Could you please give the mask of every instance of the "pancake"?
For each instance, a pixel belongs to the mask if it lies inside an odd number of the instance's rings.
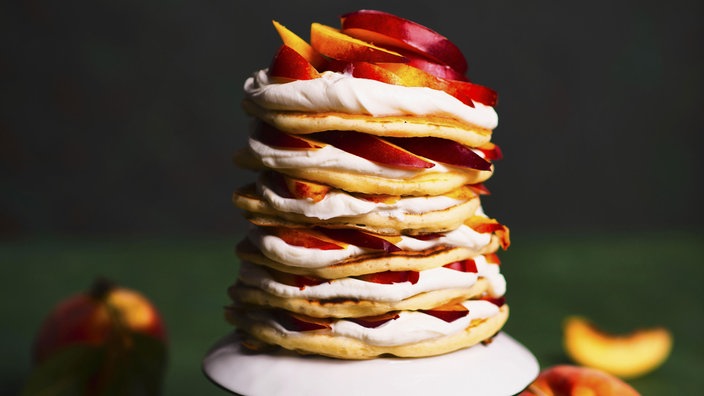
[[[489,142],[492,135],[492,130],[465,123],[449,118],[437,116],[376,116],[360,114],[334,113],[325,112],[321,113],[270,110],[262,107],[249,100],[244,100],[242,106],[246,113],[252,116],[264,121],[280,130],[294,134],[306,134],[331,130],[353,130],[379,136],[404,137],[436,137],[455,141],[470,147],[478,147]]]
[[[391,355],[399,357],[424,357],[438,355],[469,347],[491,339],[502,327],[508,318],[509,312],[509,305],[502,305],[497,314],[486,319],[474,320],[464,330],[450,335],[442,336],[423,341],[397,345],[374,345],[356,338],[339,335],[331,335],[323,331],[314,331],[294,332],[284,331],[269,320],[254,318],[250,315],[229,314],[228,318],[241,330],[252,336],[258,342],[275,345],[304,354],[315,354],[344,359],[370,359],[385,355]]]
[[[466,185],[482,183],[491,177],[494,169],[493,164],[491,170],[485,171],[470,169],[451,168],[448,172],[419,171],[415,176],[399,179],[360,173],[355,173],[338,169],[330,169],[310,167],[302,168],[271,168],[279,172],[297,178],[304,179],[331,186],[346,191],[370,194],[409,195],[415,196],[432,195],[440,195]],[[241,150],[235,153],[233,160],[236,165],[252,170],[262,170],[267,169],[256,156],[249,150]]]
[[[244,240],[237,245],[236,253],[240,259],[271,268],[279,271],[297,275],[306,275],[329,279],[334,279],[388,271],[419,271],[439,267],[452,262],[470,259],[480,254],[492,253],[498,250],[499,244],[499,237],[492,236],[490,243],[478,250],[474,250],[462,247],[440,246],[421,251],[405,251],[393,253],[373,253],[340,261],[334,265],[315,268],[291,266],[267,257],[255,246],[249,240]]]
[[[336,318],[372,316],[400,310],[421,310],[474,298],[488,291],[489,285],[485,279],[480,279],[470,287],[429,291],[398,301],[379,301],[346,299],[342,300],[313,300],[302,298],[288,298],[275,295],[254,287],[239,284],[228,289],[229,296],[237,304],[243,304],[277,308],[313,317],[324,318],[331,317]]]
[[[412,234],[431,233],[449,231],[461,226],[465,221],[475,215],[480,206],[480,202],[477,196],[443,210],[436,210],[424,213],[412,213],[392,217],[376,211],[360,215],[335,217],[323,220],[296,213],[279,211],[273,207],[258,194],[254,185],[250,184],[235,191],[232,200],[235,205],[246,212],[245,216],[253,223],[259,225],[313,225],[332,228],[350,228],[364,230],[384,235],[398,235],[402,233]]]

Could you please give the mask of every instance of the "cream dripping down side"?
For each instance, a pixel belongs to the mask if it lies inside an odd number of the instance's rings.
[[[256,72],[244,82],[244,90],[247,98],[267,109],[289,111],[318,112],[338,112],[352,114],[363,114],[377,116],[396,116],[409,115],[424,116],[433,115],[452,118],[465,123],[493,130],[498,124],[498,117],[493,107],[474,102],[474,107],[469,106],[445,92],[425,87],[407,87],[389,84],[369,79],[355,78],[348,74],[326,71],[319,78],[293,81],[282,84],[273,82],[268,78],[267,69],[263,69]]]

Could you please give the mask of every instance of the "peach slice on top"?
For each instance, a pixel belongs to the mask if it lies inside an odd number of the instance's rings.
[[[404,85],[404,82],[401,77],[389,70],[372,63],[366,62],[352,62],[344,64],[341,70],[333,70],[336,71],[350,73],[353,77],[369,79],[383,82],[395,85]]]
[[[404,62],[408,60],[402,55],[396,52],[385,49],[342,33],[338,29],[318,23],[311,23],[311,46],[322,55],[338,60],[353,61],[382,62]]]
[[[444,36],[427,27],[401,17],[381,11],[371,10],[360,10],[346,14],[341,17],[341,24],[343,33],[382,46],[389,46],[408,50],[450,66],[459,73],[464,74],[467,70],[467,63],[464,56],[457,46]]]
[[[272,60],[268,70],[268,75],[284,82],[299,80],[308,80],[320,77],[320,75],[310,62],[294,49],[284,44],[279,49]]]
[[[468,81],[470,80],[463,74],[453,69],[449,66],[441,63],[437,63],[418,56],[405,53],[401,51],[401,53],[409,59],[407,64],[429,73],[437,77],[451,80]]]
[[[473,101],[479,102],[489,106],[494,106],[497,102],[497,95],[495,91],[483,86],[465,81],[443,79],[420,69],[403,63],[389,63],[379,62],[377,65],[391,71],[400,77],[404,86],[410,86],[427,87],[444,91],[468,105],[473,107]]]
[[[272,22],[284,45],[290,47],[302,56],[315,68],[319,70],[325,65],[325,59],[306,41],[278,22],[274,20]]]
[[[328,66],[331,71],[351,73],[354,77],[371,79],[389,84],[411,87],[427,87],[446,92],[469,106],[474,107],[473,101],[479,102],[489,106],[494,106],[497,102],[497,96],[496,92],[486,87],[466,81],[446,79],[410,64],[393,62],[381,62],[373,63],[362,61],[346,62],[345,61],[329,62]]]

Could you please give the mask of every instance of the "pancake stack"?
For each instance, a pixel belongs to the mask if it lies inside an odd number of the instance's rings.
[[[369,359],[381,356],[422,357],[447,353],[491,340],[509,318],[504,296],[506,285],[496,251],[509,245],[509,229],[483,212],[479,196],[489,194],[483,183],[493,175],[493,161],[502,157],[499,148],[490,141],[496,123],[496,93],[465,78],[466,61],[455,45],[436,32],[414,22],[384,12],[364,10],[342,15],[340,28],[312,23],[310,44],[280,24],[273,22],[283,42],[268,68],[256,72],[245,82],[243,108],[253,118],[247,147],[234,155],[238,165],[257,172],[256,181],[233,192],[233,201],[253,226],[236,250],[242,264],[238,278],[228,291],[232,301],[225,314],[241,335],[243,346],[255,351],[277,348],[344,359]]]

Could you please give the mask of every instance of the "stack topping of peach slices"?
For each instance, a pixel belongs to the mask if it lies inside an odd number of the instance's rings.
[[[232,302],[225,314],[242,335],[242,346],[255,350],[284,349],[345,359],[369,359],[384,355],[422,357],[447,353],[490,341],[508,319],[508,306],[504,300],[506,285],[496,251],[509,245],[509,229],[483,212],[479,196],[489,194],[484,182],[493,174],[492,161],[502,157],[499,148],[489,141],[497,122],[495,92],[466,79],[467,63],[459,49],[445,37],[417,23],[381,11],[363,10],[342,15],[340,29],[313,22],[309,43],[279,23],[273,23],[283,42],[268,68],[258,71],[245,81],[243,109],[254,118],[247,147],[234,155],[236,164],[258,172],[256,182],[238,189],[232,198],[253,226],[236,250],[242,264],[237,282],[228,289]]]

